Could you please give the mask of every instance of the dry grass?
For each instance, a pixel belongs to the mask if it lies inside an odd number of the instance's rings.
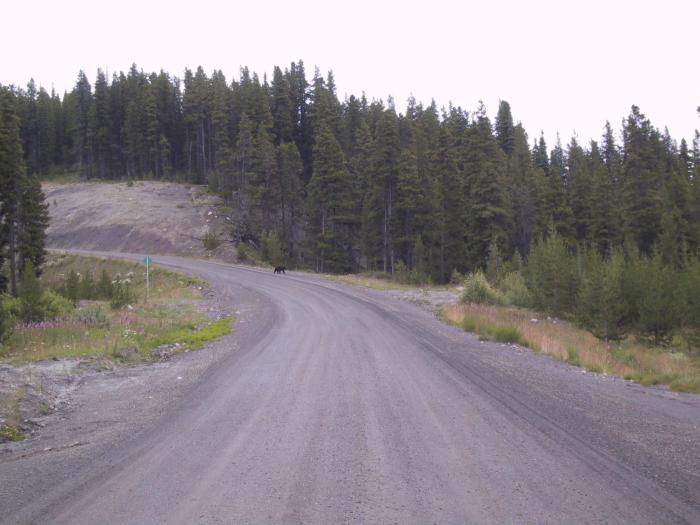
[[[386,279],[373,276],[366,276],[359,274],[349,274],[345,275],[328,275],[327,277],[332,280],[355,286],[360,286],[368,288],[383,290],[405,290],[414,289],[417,287],[402,284]]]
[[[424,285],[412,285],[400,283],[395,280],[388,274],[381,272],[338,275],[327,274],[325,277],[329,279],[351,285],[381,290],[414,290],[427,290],[442,291],[452,289],[446,286]]]
[[[648,385],[657,384],[669,385],[672,390],[700,393],[700,364],[698,360],[680,352],[671,352],[667,349],[650,347],[630,338],[619,343],[608,343],[598,339],[590,333],[564,321],[539,319],[533,312],[519,308],[491,306],[474,304],[455,304],[442,308],[442,315],[449,322],[490,339],[498,339],[497,334],[510,329],[521,336],[520,344],[536,351],[593,371],[626,378]]]

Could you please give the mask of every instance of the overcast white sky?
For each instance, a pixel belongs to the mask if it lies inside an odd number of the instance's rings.
[[[695,0],[635,1],[598,0],[580,1],[395,1],[254,1],[246,2],[122,0],[118,2],[41,0],[30,2],[5,2],[0,9],[2,14],[0,83],[23,85],[32,77],[49,91],[52,85],[60,92],[71,89],[80,68],[94,81],[98,66],[110,72],[128,69],[132,62],[147,71],[163,69],[180,78],[185,67],[223,70],[229,81],[243,64],[262,74],[301,58],[310,78],[316,65],[323,72],[333,68],[340,97],[365,91],[369,98],[394,97],[401,112],[410,93],[427,104],[433,97],[440,107],[451,102],[471,111],[482,98],[492,118],[501,99],[509,100],[515,119],[522,122],[532,139],[543,129],[550,148],[558,130],[566,143],[575,131],[581,141],[600,138],[606,119],[617,129],[632,104],[637,104],[657,128],[668,127],[673,137],[691,139],[700,122],[695,109],[700,103],[700,2]]]

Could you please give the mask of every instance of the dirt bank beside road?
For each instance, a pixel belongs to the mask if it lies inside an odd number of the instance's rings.
[[[125,183],[107,183],[87,182],[63,184],[47,183],[43,185],[51,216],[51,223],[47,231],[47,243],[49,248],[123,251],[121,252],[179,255],[194,257],[210,256],[229,261],[235,260],[235,250],[230,242],[225,242],[214,251],[206,250],[202,240],[208,231],[213,231],[222,238],[228,238],[226,213],[219,198],[208,194],[203,187],[152,181],[139,181],[130,186]]]

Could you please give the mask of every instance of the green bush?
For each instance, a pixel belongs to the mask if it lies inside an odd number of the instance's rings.
[[[545,239],[538,240],[533,247],[528,261],[526,275],[528,287],[532,295],[533,305],[536,309],[564,317],[569,317],[575,312],[578,283],[577,259],[571,252],[561,236],[553,228]]]
[[[486,276],[491,284],[498,285],[503,275],[504,263],[502,255],[495,236],[491,241],[488,248],[488,255],[486,267]]]
[[[489,337],[496,342],[516,344],[523,346],[528,346],[527,342],[516,327],[494,327]]]
[[[102,304],[92,304],[76,311],[76,316],[78,320],[89,326],[92,326],[100,328],[110,328],[110,319]]]
[[[0,343],[8,337],[12,332],[19,314],[20,306],[19,301],[8,294],[2,294],[0,297]]]
[[[458,285],[463,283],[465,279],[465,278],[464,274],[463,274],[456,269],[453,269],[453,270],[450,277],[450,284]]]
[[[696,350],[700,350],[700,258],[696,257],[689,261],[681,276],[681,294],[682,300],[680,306],[680,325],[684,336],[688,344],[690,350],[693,346]]]
[[[621,251],[614,251],[609,259],[605,260],[597,251],[593,250],[588,253],[578,296],[577,322],[592,332],[598,338],[609,340],[619,340],[624,338],[629,328],[630,320],[630,311],[629,304],[625,296],[624,277],[628,266]]]
[[[652,338],[655,344],[666,344],[670,343],[674,329],[680,328],[680,295],[678,273],[671,267],[663,264],[661,255],[657,253],[650,259],[643,262],[638,269],[641,274],[638,279],[639,283],[644,283],[639,295],[639,300],[637,304],[638,320],[638,329],[642,334]]]
[[[283,264],[285,258],[283,244],[277,232],[275,231],[264,231],[261,237],[261,254],[263,259],[267,261],[272,265],[275,266]]]
[[[130,283],[117,280],[113,285],[113,293],[110,302],[111,309],[120,309],[135,302],[135,296],[130,286]]]
[[[506,302],[511,305],[527,308],[532,306],[532,295],[529,290],[523,277],[519,272],[514,271],[506,273],[501,282],[500,288],[505,297]]]
[[[395,281],[403,284],[416,285],[422,285],[428,283],[430,280],[428,276],[415,268],[411,270],[403,261],[399,261],[395,264],[393,277]]]
[[[7,425],[2,425],[0,428],[0,442],[7,441],[13,442],[24,441],[25,437],[24,433],[19,429],[13,426]]]
[[[90,271],[86,271],[85,275],[84,275],[80,281],[79,288],[79,295],[80,299],[84,299],[91,300],[96,299],[96,285],[94,280]]]
[[[96,298],[104,300],[111,300],[113,293],[113,286],[112,281],[106,270],[103,269],[100,279],[96,286]]]
[[[41,284],[37,276],[33,264],[28,261],[22,272],[19,289],[20,311],[19,317],[24,322],[39,322],[45,320],[45,310],[42,301],[42,291]]]
[[[43,292],[42,299],[42,304],[44,311],[44,317],[47,319],[53,319],[66,317],[70,315],[74,308],[72,302],[68,299],[52,290],[47,290]]]
[[[497,305],[504,305],[506,301],[502,293],[491,286],[483,272],[481,270],[471,273],[467,276],[464,282],[464,290],[460,300],[464,303],[471,303]]]
[[[240,242],[237,246],[237,258],[239,262],[248,262],[254,264],[259,264],[259,255],[256,249],[251,246],[245,242]]]
[[[73,270],[72,270],[66,278],[65,285],[65,295],[75,304],[78,302],[80,294],[80,278],[78,274]]]
[[[208,192],[213,193],[217,193],[219,189],[219,182],[217,173],[213,171],[210,171],[207,177],[207,188]]]
[[[203,244],[206,250],[212,251],[217,249],[223,242],[217,235],[213,230],[209,230],[205,235],[203,239]]]

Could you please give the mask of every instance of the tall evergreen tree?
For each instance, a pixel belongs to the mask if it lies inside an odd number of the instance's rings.
[[[593,177],[590,170],[590,164],[585,152],[574,136],[568,146],[566,173],[566,186],[569,205],[574,215],[574,224],[576,240],[580,242],[591,241],[592,204]]]
[[[355,248],[356,240],[351,234],[358,220],[354,213],[355,207],[352,197],[352,184],[343,153],[328,124],[321,122],[315,130],[315,136],[313,174],[309,184],[307,205],[309,212],[311,250],[315,259],[315,266],[318,271],[347,272],[355,269],[353,254]]]
[[[48,205],[45,201],[45,197],[37,176],[24,176],[20,188],[20,198],[18,218],[18,230],[17,234],[18,240],[18,268],[21,273],[30,261],[37,274],[41,274],[41,268],[45,259],[45,246],[46,230],[49,224],[49,218]]]
[[[499,144],[506,155],[510,155],[513,151],[515,147],[515,129],[510,106],[507,101],[500,101],[498,111],[495,122],[496,135]]]
[[[511,232],[510,198],[506,178],[507,159],[493,134],[490,122],[482,105],[475,115],[474,121],[469,128],[465,167],[468,190],[467,196],[468,200],[468,262],[471,267],[479,267],[485,265],[489,244],[493,238],[502,245],[510,243]]]
[[[660,209],[661,197],[659,190],[661,186],[657,169],[657,160],[654,155],[654,143],[659,135],[652,128],[650,123],[637,107],[633,106],[630,115],[625,121],[623,132],[624,147],[623,166],[623,200],[626,234],[635,241],[643,253],[651,253],[660,231],[661,215]]]

